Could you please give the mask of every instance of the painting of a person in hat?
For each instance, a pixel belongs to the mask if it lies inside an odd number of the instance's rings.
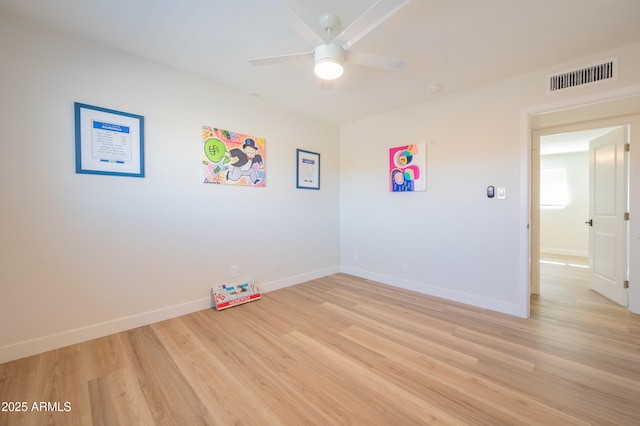
[[[227,156],[229,157],[230,161],[229,169],[226,175],[227,181],[238,181],[242,176],[247,176],[252,184],[256,184],[260,182],[257,171],[254,165],[257,165],[260,170],[264,169],[263,157],[257,153],[258,148],[254,139],[247,137],[241,149],[239,148],[234,148],[228,151]]]

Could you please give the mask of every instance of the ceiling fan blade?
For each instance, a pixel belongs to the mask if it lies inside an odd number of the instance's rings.
[[[277,64],[281,63],[292,62],[302,60],[308,58],[313,58],[313,52],[307,52],[305,53],[300,53],[275,56],[260,58],[250,59],[249,62],[256,66],[261,66]]]
[[[378,0],[375,4],[370,7],[367,11],[346,28],[331,41],[341,46],[346,50],[351,47],[362,38],[394,14],[411,0]]]
[[[366,53],[348,50],[344,52],[345,54],[345,62],[372,67],[394,70],[398,70],[403,69],[406,65],[406,61],[394,58]]]
[[[316,47],[321,44],[325,43],[321,36],[319,35],[299,16],[282,0],[273,2],[277,12],[287,24],[290,27],[296,32],[311,46]]]

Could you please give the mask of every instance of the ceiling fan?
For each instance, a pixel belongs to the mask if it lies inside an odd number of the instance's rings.
[[[317,33],[310,27],[283,2],[279,2],[280,7],[279,11],[288,24],[312,46],[313,50],[309,52],[298,53],[254,59],[248,61],[254,65],[261,66],[294,61],[306,58],[314,58],[315,64],[314,71],[317,76],[324,80],[333,80],[343,75],[343,66],[344,62],[374,67],[395,70],[402,69],[407,65],[405,61],[389,57],[360,52],[352,51],[351,47],[358,41],[394,14],[411,0],[378,0],[364,13],[340,33],[334,36],[334,32],[338,28],[339,20],[337,16],[333,14],[322,15],[319,20],[320,26],[325,32],[322,36]]]

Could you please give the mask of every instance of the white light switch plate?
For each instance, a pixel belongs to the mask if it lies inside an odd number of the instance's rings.
[[[506,188],[502,187],[498,187],[497,189],[496,187],[496,197],[499,199],[506,199]]]

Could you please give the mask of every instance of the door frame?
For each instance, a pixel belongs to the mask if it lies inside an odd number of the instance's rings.
[[[523,309],[523,317],[529,317],[533,273],[532,266],[532,255],[537,253],[539,266],[539,224],[532,223],[531,212],[533,190],[532,185],[533,132],[557,126],[578,124],[610,119],[627,119],[619,124],[629,124],[631,134],[630,141],[632,148],[629,164],[629,211],[640,212],[640,155],[633,155],[634,146],[640,151],[640,85],[630,87],[527,108],[521,110],[521,196],[520,200],[521,230],[520,236],[522,243],[519,269],[521,276],[519,292]],[[629,294],[629,311],[640,314],[640,263],[636,265],[629,263],[629,274],[630,285]],[[635,258],[640,257],[640,221],[632,218],[629,224],[629,234],[628,257]],[[539,187],[536,192],[539,206]],[[534,250],[532,243],[538,244]],[[634,198],[634,192],[639,193]],[[539,272],[537,278],[539,283]]]

